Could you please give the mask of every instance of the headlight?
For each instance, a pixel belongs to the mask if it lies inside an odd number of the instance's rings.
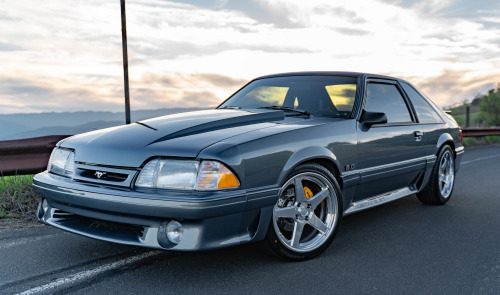
[[[56,147],[53,151],[50,157],[47,169],[49,172],[64,176],[70,177],[73,175],[74,169],[75,154],[73,150],[62,148]]]
[[[146,164],[142,170],[136,182],[136,186],[141,187],[167,188],[178,189],[194,189],[197,174],[198,162],[194,161],[168,160],[154,159]]]
[[[231,188],[235,188],[240,185],[235,175],[223,164],[216,161],[202,161],[201,164],[197,161],[161,159],[153,159],[144,166],[137,179],[135,184],[137,187],[162,188],[192,190],[213,190]]]

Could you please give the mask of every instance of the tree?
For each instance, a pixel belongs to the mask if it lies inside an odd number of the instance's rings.
[[[491,89],[488,94],[484,96],[479,105],[480,109],[480,115],[482,120],[489,126],[500,126],[500,88],[495,89]]]

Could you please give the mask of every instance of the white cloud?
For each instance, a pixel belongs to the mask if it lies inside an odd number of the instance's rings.
[[[479,19],[486,22],[490,22],[500,24],[500,17],[483,17]]]
[[[450,1],[424,1],[405,7],[397,2],[382,2],[370,0],[351,0],[347,7],[344,1],[312,0],[255,0],[271,17],[273,22],[263,22],[249,17],[242,11],[223,9],[227,1],[215,1],[216,10],[180,3],[156,0],[128,0],[127,5],[127,21],[132,101],[132,108],[154,108],[167,100],[172,107],[214,105],[255,76],[278,72],[313,70],[339,70],[362,71],[406,77],[416,84],[425,87],[425,91],[441,105],[450,104],[498,82],[500,28],[488,27],[473,19],[446,18],[439,13],[450,5]],[[122,73],[119,1],[106,0],[53,0],[41,5],[36,0],[0,1],[4,11],[0,15],[0,27],[9,29],[0,31],[0,64],[2,64],[0,96],[1,113],[17,111],[34,111],[29,105],[36,101],[37,110],[97,109],[122,110]],[[454,87],[440,87],[434,82],[448,76],[457,80]],[[490,17],[484,21],[495,22],[497,17]],[[174,83],[167,84],[158,82],[168,80]],[[37,95],[36,90],[42,91],[45,95]]]

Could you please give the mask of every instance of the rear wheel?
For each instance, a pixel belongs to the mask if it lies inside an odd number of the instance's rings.
[[[450,199],[454,187],[455,173],[455,159],[454,154],[450,146],[445,145],[440,152],[432,171],[431,178],[427,187],[417,195],[420,201],[426,204],[435,204],[439,205],[444,204]]]
[[[279,198],[273,210],[273,216],[266,238],[266,242],[273,252],[282,257],[292,260],[305,260],[315,257],[325,250],[333,240],[337,232],[342,215],[341,193],[338,183],[333,175],[323,166],[316,164],[305,164],[297,167],[282,187]]]

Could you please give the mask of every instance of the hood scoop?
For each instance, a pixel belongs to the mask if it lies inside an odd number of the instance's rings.
[[[148,144],[149,145],[160,142],[168,140],[192,135],[202,133],[218,130],[242,126],[252,124],[256,124],[260,123],[284,120],[285,116],[283,111],[267,111],[263,112],[250,113],[247,115],[240,116],[221,119],[204,123],[183,129],[160,138]]]

